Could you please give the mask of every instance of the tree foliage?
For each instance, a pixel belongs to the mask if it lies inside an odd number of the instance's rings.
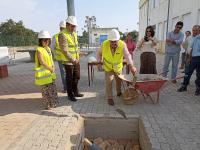
[[[139,35],[138,31],[135,30],[128,33],[132,34],[131,35],[134,41],[137,41],[138,39],[138,35]],[[120,39],[124,40],[126,39],[126,37],[127,33],[122,35],[124,36]]]
[[[134,41],[137,41],[138,39],[138,35],[139,35],[138,31],[134,30],[135,31],[130,32],[132,37]]]
[[[79,44],[88,44],[89,40],[88,39],[88,32],[87,32],[84,30],[81,37],[80,35],[79,38]]]
[[[25,46],[36,45],[38,40],[37,39],[37,33],[30,29],[25,28],[22,21],[16,22],[11,19],[10,19],[6,22],[4,22],[0,24],[0,46]]]

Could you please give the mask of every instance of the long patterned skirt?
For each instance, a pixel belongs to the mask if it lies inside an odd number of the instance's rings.
[[[56,106],[58,103],[58,97],[57,93],[56,86],[55,82],[52,82],[52,83],[44,85],[41,86],[42,97],[43,105],[44,105],[46,109],[48,109],[52,107],[56,107]]]
[[[141,66],[140,67],[140,74],[157,74],[156,65],[156,57],[155,53],[151,52],[143,52],[140,57]]]

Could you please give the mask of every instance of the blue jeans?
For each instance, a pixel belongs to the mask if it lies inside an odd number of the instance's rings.
[[[171,79],[175,79],[177,74],[178,66],[179,61],[180,53],[173,53],[175,54],[171,53],[165,53],[164,65],[163,70],[164,73],[163,74],[164,77],[167,77],[167,74],[169,70],[168,70],[171,59],[172,61],[172,66]]]
[[[64,91],[65,90],[67,90],[66,77],[65,67],[64,66],[61,61],[58,61],[59,68],[62,81]]]
[[[196,69],[196,78],[195,82],[197,89],[200,89],[200,56],[196,56],[198,57],[192,57],[191,65],[190,63],[188,67],[187,68],[186,70],[185,68],[185,75],[183,83],[183,87],[184,85],[186,88],[189,83],[191,77],[195,69]]]

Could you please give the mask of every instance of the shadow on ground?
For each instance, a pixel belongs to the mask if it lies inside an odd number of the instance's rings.
[[[38,114],[42,112],[41,111],[45,108],[44,107],[41,102],[41,99],[37,98],[25,99],[21,99],[9,98],[11,99],[6,99],[0,100],[0,116],[2,116],[14,113],[34,113]]]

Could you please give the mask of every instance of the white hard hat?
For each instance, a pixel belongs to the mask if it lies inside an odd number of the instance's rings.
[[[38,38],[41,39],[46,38],[44,39],[50,38],[51,38],[51,37],[48,31],[42,30],[41,30],[38,35]]]
[[[65,28],[66,26],[66,22],[65,21],[61,21],[59,25],[60,27]]]
[[[68,18],[66,20],[67,23],[77,26],[77,20],[75,16],[68,16]]]
[[[120,39],[120,35],[118,31],[116,29],[112,29],[108,36],[108,40],[113,41],[118,41]]]
[[[92,56],[88,58],[88,62],[91,63],[92,62],[96,62],[98,60],[93,56]]]

